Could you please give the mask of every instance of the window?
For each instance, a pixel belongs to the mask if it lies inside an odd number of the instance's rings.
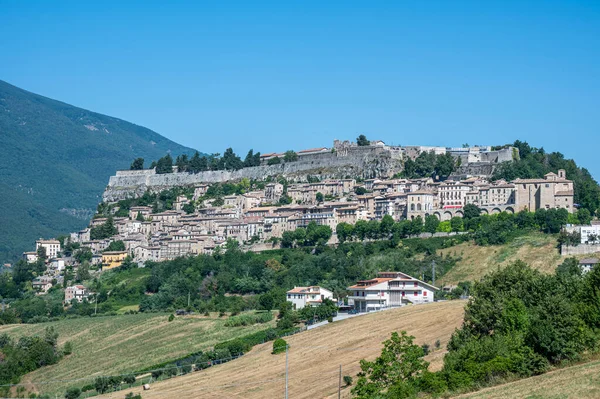
[[[415,288],[419,285],[418,284],[417,282],[414,282],[414,286]]]
[[[416,290],[414,293],[414,296],[418,296],[418,292]]]
[[[423,296],[427,296],[428,291],[427,293],[427,291],[423,291]]]
[[[402,295],[404,298],[405,294],[405,291],[402,291]]]

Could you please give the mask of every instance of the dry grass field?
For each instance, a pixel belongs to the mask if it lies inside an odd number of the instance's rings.
[[[539,233],[535,233],[524,236],[518,237],[506,245],[498,246],[477,246],[471,242],[465,243],[438,251],[442,255],[449,255],[462,258],[459,262],[446,274],[438,280],[438,285],[456,284],[462,281],[477,281],[490,272],[507,265],[517,260],[522,260],[534,268],[546,273],[551,273],[566,259],[561,256],[557,248],[557,242],[555,237]]]
[[[370,314],[340,321],[286,338],[289,345],[289,398],[337,398],[338,376],[340,364],[344,375],[351,375],[356,382],[356,375],[359,371],[359,361],[364,358],[372,359],[380,354],[383,341],[389,338],[392,332],[404,330],[415,337],[418,344],[427,343],[433,346],[436,340],[441,340],[441,348],[445,348],[451,334],[462,323],[465,301],[451,301],[424,305],[412,306]],[[271,355],[272,343],[257,346],[246,355],[234,361],[198,372],[152,384],[150,390],[143,392],[143,399],[164,398],[188,399],[195,398],[274,398],[283,396],[285,381],[285,354]],[[445,349],[441,349],[431,353],[427,358],[431,363],[430,369],[436,370],[441,367]],[[111,394],[105,397],[122,398],[128,391],[141,392],[140,387]],[[350,388],[344,388],[343,397],[350,397]]]
[[[589,362],[557,370],[541,375],[496,386],[468,394],[457,396],[463,399],[509,399],[516,398],[539,399],[566,399],[570,398],[583,399],[595,399],[600,398],[600,359]]]
[[[215,313],[210,317],[191,316],[177,317],[172,322],[168,322],[168,314],[158,314],[154,313],[93,318],[83,318],[59,321],[50,323],[0,326],[0,334],[7,333],[12,336],[43,334],[45,328],[52,325],[59,334],[59,345],[71,340],[74,352],[55,365],[39,369],[23,377],[22,383],[32,383],[26,387],[28,391],[37,390],[43,393],[64,394],[67,387],[93,383],[95,376],[126,373],[142,369],[187,355],[192,352],[209,348],[220,342],[264,329],[269,325],[274,325],[274,321],[266,324],[244,327],[224,327],[226,317],[219,319]],[[75,382],[58,382],[47,384],[40,382],[81,379]]]

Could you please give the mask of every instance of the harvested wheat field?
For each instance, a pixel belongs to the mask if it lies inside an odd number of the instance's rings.
[[[438,251],[440,255],[448,255],[461,258],[456,265],[438,280],[438,285],[455,284],[462,281],[477,281],[490,272],[506,266],[518,260],[522,260],[533,268],[545,273],[552,273],[566,258],[562,257],[557,248],[557,239],[553,236],[540,233],[534,233],[519,237],[502,246],[477,246],[472,241]]]
[[[496,386],[460,396],[457,398],[498,399],[521,398],[536,399],[565,399],[569,398],[586,399],[595,399],[600,398],[600,360],[593,361],[557,370],[541,375]]]
[[[106,317],[67,319],[49,323],[8,325],[0,327],[0,334],[6,333],[15,338],[25,335],[43,335],[45,327],[53,327],[59,334],[59,345],[69,340],[73,346],[73,353],[61,360],[57,364],[41,368],[24,376],[22,380],[28,390],[62,396],[68,387],[93,384],[95,377],[131,372],[145,368],[186,355],[192,352],[209,348],[220,342],[264,329],[268,325],[274,325],[274,321],[266,324],[243,327],[224,327],[225,318],[194,316],[178,317],[172,322],[168,322],[168,314],[149,313]]]
[[[314,398],[337,397],[339,368],[342,364],[342,375],[352,376],[356,382],[356,375],[359,371],[359,361],[364,358],[372,359],[380,354],[383,341],[389,338],[392,332],[405,330],[416,337],[416,343],[434,345],[436,340],[441,340],[441,349],[432,352],[427,358],[431,363],[431,369],[436,370],[441,367],[446,345],[453,331],[462,324],[465,301],[451,301],[422,305],[417,305],[374,313],[340,321],[286,338],[289,345],[289,398]],[[267,398],[284,397],[286,353],[271,355],[272,342],[256,347],[242,358],[205,370],[153,384],[150,390],[143,392],[143,399],[162,398]],[[106,396],[113,398],[122,398],[127,390]],[[342,397],[349,397],[351,388],[344,388]],[[133,392],[141,392],[140,388],[135,388]]]

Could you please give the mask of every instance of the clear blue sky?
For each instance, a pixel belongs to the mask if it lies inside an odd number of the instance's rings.
[[[176,141],[206,152],[221,152],[230,145],[243,157],[250,147],[262,152],[329,146],[334,138],[354,139],[359,133],[394,144],[415,145],[503,144],[518,139],[573,157],[600,179],[600,1],[446,1],[334,2],[287,1],[193,2],[141,1],[137,2],[83,1],[0,1],[0,78],[27,90],[146,126]]]

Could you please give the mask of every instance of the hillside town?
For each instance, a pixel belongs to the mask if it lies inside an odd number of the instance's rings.
[[[340,223],[355,224],[360,221],[381,220],[387,216],[396,221],[422,219],[433,216],[441,222],[463,216],[463,208],[469,204],[477,206],[482,214],[513,213],[543,209],[565,209],[572,214],[574,210],[574,186],[562,169],[556,173],[548,173],[541,179],[491,180],[489,175],[455,176],[438,181],[430,177],[413,179],[399,178],[351,178],[325,179],[312,178],[292,183],[273,181],[262,185],[263,189],[251,190],[242,194],[226,195],[218,200],[205,196],[213,183],[201,183],[188,186],[190,195],[179,195],[170,209],[158,212],[150,206],[131,206],[127,211],[127,216],[112,216],[120,209],[114,201],[110,216],[98,215],[91,220],[88,228],[71,234],[65,241],[80,248],[88,248],[91,253],[89,264],[94,269],[107,270],[119,267],[127,259],[142,266],[149,261],[157,262],[190,255],[210,254],[229,240],[235,240],[248,250],[259,251],[276,248],[285,232],[307,227],[311,224],[328,227],[332,232],[329,244],[337,243],[336,228]],[[78,266],[77,259],[63,256],[59,240],[41,240],[36,241],[36,251],[23,253],[23,258],[28,262],[37,262],[41,247],[48,265],[46,273],[32,282],[36,290],[44,293],[52,286],[51,281],[61,281],[61,275],[66,266]],[[491,147],[478,147],[459,149],[436,147],[404,147],[401,152],[404,157],[415,159],[424,151],[436,154],[451,154],[458,163],[481,162],[492,151]],[[109,225],[114,233],[101,239],[94,238],[91,231]],[[72,297],[81,300],[88,295],[82,287],[70,287]],[[328,153],[326,149],[314,149],[299,152],[303,154]],[[384,143],[374,142],[368,147],[384,147]],[[272,158],[279,154],[266,154],[262,158]]]

